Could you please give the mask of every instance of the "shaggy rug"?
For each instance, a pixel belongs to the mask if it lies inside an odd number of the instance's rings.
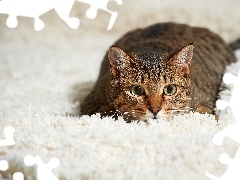
[[[10,126],[14,128],[13,138],[16,144],[5,146],[0,146],[0,162],[7,161],[9,166],[6,170],[0,168],[0,179],[32,179],[45,179],[53,179],[57,178],[61,180],[92,179],[192,179],[200,180],[207,179],[205,172],[207,171],[217,176],[221,176],[227,170],[228,166],[221,164],[218,159],[220,154],[224,151],[233,158],[240,145],[230,139],[226,138],[221,146],[215,146],[212,142],[213,135],[234,122],[230,107],[221,111],[219,121],[215,121],[214,116],[191,113],[181,116],[177,116],[170,120],[149,120],[149,123],[134,122],[127,124],[122,119],[115,121],[111,118],[100,119],[99,115],[87,116],[79,116],[78,111],[82,100],[91,89],[97,77],[101,61],[106,51],[113,42],[127,31],[139,27],[144,27],[157,22],[173,21],[198,26],[206,27],[219,34],[228,42],[232,41],[240,37],[240,1],[236,0],[204,0],[200,1],[182,0],[163,0],[159,1],[137,0],[127,1],[123,0],[123,5],[118,5],[114,0],[109,3],[108,8],[119,13],[112,30],[106,31],[111,14],[102,10],[98,10],[98,16],[93,20],[87,18],[85,14],[90,6],[78,1],[74,2],[70,16],[80,18],[80,26],[76,29],[70,29],[59,17],[58,12],[51,10],[40,17],[45,24],[44,29],[38,32],[34,30],[34,22],[32,18],[18,17],[18,26],[13,29],[6,27],[7,14],[0,14],[0,137],[1,141],[5,139],[4,128]],[[238,62],[228,67],[226,71],[236,74],[240,66],[240,51],[236,51]],[[220,99],[229,100],[231,93],[231,86],[226,86],[221,90]]]

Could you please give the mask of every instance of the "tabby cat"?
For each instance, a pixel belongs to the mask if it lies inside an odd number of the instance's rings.
[[[137,29],[126,34],[122,37],[110,48],[103,61],[98,79],[94,88],[92,91],[81,104],[81,113],[89,115],[99,113],[103,116],[122,116],[126,121],[137,120],[145,120],[149,118],[158,118],[162,116],[166,117],[179,112],[186,112],[190,110],[202,113],[213,113],[218,93],[219,87],[222,81],[222,77],[225,67],[236,60],[233,51],[219,36],[205,28],[196,27],[192,27],[183,24],[169,23],[159,23],[143,29]]]

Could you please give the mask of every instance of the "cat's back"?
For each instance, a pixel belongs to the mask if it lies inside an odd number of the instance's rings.
[[[148,52],[171,53],[171,51],[176,52],[184,46],[190,43],[193,43],[195,47],[195,51],[198,51],[198,47],[208,46],[212,46],[217,50],[227,46],[225,42],[216,34],[205,28],[197,27],[192,27],[188,25],[184,24],[170,23],[159,23],[146,27],[146,28],[134,30],[129,32],[120,38],[114,45],[119,47],[129,54],[147,51]]]

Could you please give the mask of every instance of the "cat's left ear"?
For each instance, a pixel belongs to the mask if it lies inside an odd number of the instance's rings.
[[[110,70],[113,75],[116,75],[120,70],[124,70],[127,66],[129,66],[131,59],[121,48],[112,46],[112,48],[111,46],[108,52],[108,56],[110,64]]]
[[[171,59],[170,61],[174,63],[174,65],[178,67],[185,75],[188,75],[190,73],[191,59],[192,61],[194,47],[192,43],[190,44],[186,46],[185,46],[176,53],[174,55]]]

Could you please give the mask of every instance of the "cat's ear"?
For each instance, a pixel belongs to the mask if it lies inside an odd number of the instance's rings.
[[[181,71],[186,75],[188,75],[190,72],[191,62],[193,55],[193,51],[194,47],[192,43],[184,47],[174,54],[175,55],[171,58],[170,62],[174,63],[175,64],[173,65],[178,67],[179,70],[179,67]]]
[[[112,48],[111,46],[108,52],[108,56],[110,64],[110,69],[112,74],[115,75],[121,70],[123,70],[129,65],[130,61],[131,58],[124,52],[121,48],[112,46]]]

